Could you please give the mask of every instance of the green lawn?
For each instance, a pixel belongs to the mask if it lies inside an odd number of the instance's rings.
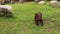
[[[54,8],[50,6],[48,5],[50,4],[42,5],[31,3],[26,3],[22,4],[8,4],[11,5],[13,8],[13,12],[12,10],[13,14],[14,17],[7,18],[3,17],[0,17],[0,34],[60,34],[60,8]],[[34,23],[34,16],[36,12],[42,12],[43,15],[44,25],[43,27],[39,26],[36,26]]]

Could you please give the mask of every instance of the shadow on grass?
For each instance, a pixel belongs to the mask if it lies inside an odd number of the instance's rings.
[[[0,22],[5,22],[16,21],[17,17],[13,16],[9,16],[11,17],[0,17]]]

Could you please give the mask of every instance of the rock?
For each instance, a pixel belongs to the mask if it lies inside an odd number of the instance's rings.
[[[41,1],[37,4],[46,4],[46,2],[45,1]]]
[[[58,1],[50,1],[50,6],[55,7],[60,7],[60,2]]]
[[[4,16],[11,16],[12,14],[12,7],[7,5],[0,5],[0,14]]]

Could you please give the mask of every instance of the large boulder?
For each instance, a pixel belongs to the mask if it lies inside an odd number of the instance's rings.
[[[60,7],[60,2],[58,1],[50,1],[50,6],[55,7]]]
[[[56,3],[58,1],[53,1],[55,0],[51,1],[49,2],[51,3]]]
[[[50,6],[51,6],[55,7],[57,2],[58,1],[50,1]]]
[[[37,4],[46,4],[46,2],[45,1],[41,1]]]
[[[0,5],[0,14],[4,16],[12,16],[12,7],[7,5]]]

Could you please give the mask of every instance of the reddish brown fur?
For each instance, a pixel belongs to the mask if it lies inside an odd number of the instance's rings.
[[[43,14],[39,12],[35,14],[35,24],[38,25],[40,24],[42,27],[43,25],[42,15]]]

